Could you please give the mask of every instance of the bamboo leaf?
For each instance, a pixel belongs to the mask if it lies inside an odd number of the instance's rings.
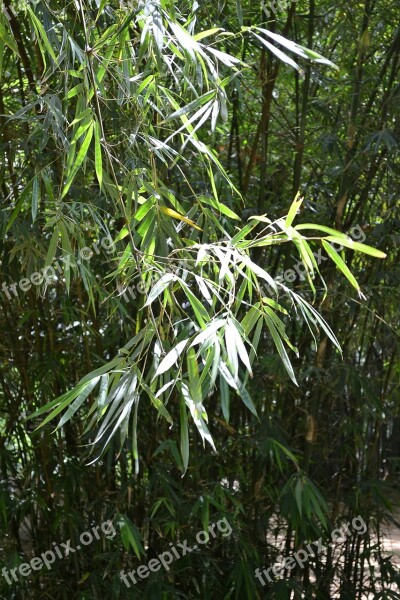
[[[75,161],[63,190],[61,198],[65,197],[79,169],[86,157],[91,141],[93,135],[94,127],[94,122],[91,122],[81,147],[75,160]]]
[[[297,224],[293,229],[297,231],[308,229],[317,231],[321,231],[337,237],[341,239],[345,239],[347,238],[346,234],[340,232],[332,228],[323,225],[308,223]]]
[[[214,91],[209,91],[195,99],[195,100],[184,106],[180,108],[167,117],[164,122],[169,122],[169,121],[182,116],[196,109],[209,101],[214,99],[216,92]]]
[[[205,38],[206,37],[212,36],[219,32],[223,31],[223,29],[221,28],[213,28],[206,30],[199,33],[193,36],[194,41],[200,41],[200,40]]]
[[[57,426],[56,431],[60,428],[67,422],[68,422],[75,413],[80,407],[87,398],[97,384],[101,377],[95,377],[92,381],[87,383],[84,389],[69,407],[68,409],[60,420]]]
[[[203,443],[206,441],[210,444],[214,451],[216,451],[215,445],[207,426],[203,416],[205,413],[204,408],[201,403],[197,403],[193,401],[191,394],[187,385],[182,383],[182,393],[185,400],[186,404],[189,408],[193,420],[201,436]]]
[[[146,302],[143,308],[149,306],[168,286],[172,281],[176,281],[177,277],[171,273],[167,273],[163,275],[151,290],[149,294]]]
[[[188,423],[186,403],[184,398],[185,397],[181,396],[180,401],[180,447],[182,459],[183,467],[183,472],[182,477],[186,472],[188,467],[189,457],[189,436]]]
[[[335,64],[318,53],[292,41],[280,35],[270,31],[263,28],[256,28],[260,31],[284,47],[288,50],[304,58],[307,58],[320,63],[328,65],[336,69],[339,69]]]
[[[298,71],[300,71],[300,67],[296,62],[280,50],[264,39],[260,36],[253,32],[253,35],[265,46],[275,55],[282,61],[292,67]]]
[[[46,256],[44,267],[50,266],[56,254],[60,232],[58,225],[56,225],[53,232],[49,245],[48,250]]]
[[[99,184],[101,190],[102,186],[103,174],[102,171],[103,170],[102,163],[101,139],[101,135],[100,124],[96,119],[94,130],[95,136],[95,168],[97,177]]]
[[[36,175],[33,180],[32,193],[32,206],[31,210],[32,216],[32,221],[33,223],[36,219],[37,214],[38,206],[40,199],[40,184],[39,175]]]
[[[52,46],[49,41],[46,33],[42,24],[28,4],[27,9],[29,14],[32,20],[32,23],[38,36],[42,41],[48,53],[56,65],[58,61]],[[43,58],[45,63],[45,57],[43,53]]]
[[[180,282],[183,288],[185,294],[189,301],[191,305],[198,322],[202,329],[206,328],[207,324],[210,320],[210,317],[206,309],[203,305],[198,299],[191,291],[187,285],[180,279]]]
[[[126,550],[127,550],[131,547],[139,560],[146,554],[141,541],[141,537],[139,532],[135,525],[131,522],[129,518],[125,515],[118,515],[117,524],[120,530],[122,541]]]
[[[2,40],[15,54],[19,56],[19,51],[17,46],[12,36],[8,33],[3,25],[0,20],[0,40]]]
[[[250,374],[252,376],[252,371],[248,354],[241,335],[237,327],[232,319],[228,319],[227,322],[234,340],[235,347],[241,360]]]
[[[230,411],[230,396],[229,387],[224,377],[221,375],[219,380],[220,384],[219,385],[220,391],[221,405],[223,416],[227,423],[229,423]]]
[[[146,384],[142,383],[142,386],[148,395],[152,403],[156,409],[166,420],[172,427],[173,423],[173,420],[169,412],[163,403],[151,390]],[[166,385],[174,384],[173,381]],[[166,389],[164,386],[164,390]]]
[[[196,404],[202,402],[202,394],[201,383],[199,375],[199,371],[195,352],[193,348],[190,348],[187,353],[187,360],[188,374],[191,394]]]
[[[287,228],[291,227],[293,221],[297,214],[302,203],[304,199],[303,197],[300,197],[300,193],[298,192],[289,210],[287,217],[286,216],[285,227]]]
[[[280,336],[273,322],[269,316],[265,314],[264,317],[265,322],[272,336],[275,345],[281,358],[286,370],[288,373],[292,381],[297,385],[298,385],[291,363],[284,346]]]
[[[220,213],[232,219],[240,220],[240,217],[228,207],[226,205],[211,197],[199,196],[199,201],[207,203]]]
[[[302,512],[303,504],[302,500],[303,496],[303,482],[301,478],[299,477],[296,484],[295,489],[295,498],[300,517],[302,516]]]
[[[163,206],[159,206],[160,211],[169,216],[173,218],[178,219],[188,224],[194,228],[200,231],[202,231],[202,229],[198,226],[191,220],[184,216],[180,214],[176,211],[168,207]]]
[[[345,276],[357,291],[361,290],[357,282],[357,281],[344,261],[338,253],[332,247],[327,241],[323,240],[322,241],[323,246],[327,253],[335,263],[339,269]]]
[[[170,369],[177,361],[187,345],[188,339],[185,339],[177,344],[164,358],[159,365],[155,373],[154,378],[164,373]]]
[[[258,418],[258,416],[257,411],[253,402],[250,395],[243,384],[240,383],[238,386],[238,392],[243,402],[248,409]]]
[[[48,403],[40,409],[34,412],[29,418],[34,418],[50,410],[54,405],[55,407],[51,412],[44,420],[36,429],[38,429],[44,426],[67,407],[85,388],[87,384],[85,383],[80,383],[74,388],[65,394]]]
[[[344,246],[350,249],[361,252],[368,255],[372,256],[376,258],[386,258],[387,255],[383,252],[368,245],[358,242],[353,241],[351,238],[347,237],[344,239],[341,237],[335,235],[326,237],[326,240],[333,243]]]
[[[21,211],[24,201],[32,189],[33,187],[33,178],[27,185],[21,194],[12,212],[9,220],[6,227],[6,233],[8,232]]]
[[[225,338],[228,360],[228,364],[231,368],[231,371],[235,380],[238,378],[239,367],[238,360],[238,355],[235,340],[234,328],[228,321],[225,328]]]

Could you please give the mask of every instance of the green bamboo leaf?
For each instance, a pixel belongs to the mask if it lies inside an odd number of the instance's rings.
[[[57,406],[52,411],[36,429],[37,430],[45,425],[61,412],[84,390],[88,383],[79,383],[76,387],[59,397],[54,400],[32,414],[29,418],[33,418],[49,411],[53,406]]]
[[[194,275],[196,281],[200,291],[203,297],[207,303],[211,306],[212,306],[212,297],[208,287],[204,280],[204,278],[196,275]]]
[[[108,436],[104,442],[103,440],[103,449],[107,448],[108,444],[115,434],[119,428],[129,417],[133,408],[135,404],[136,406],[135,410],[136,412],[139,399],[138,395],[124,401],[119,410],[118,418],[113,419],[114,424]],[[106,434],[106,429],[101,436],[97,435],[95,443],[96,443]],[[114,416],[117,417],[117,415]]]
[[[48,39],[47,35],[41,22],[36,16],[30,6],[28,4],[27,9],[32,19],[32,23],[38,36],[38,40],[41,39],[48,53],[54,62],[54,63],[58,64],[58,61],[53,49]],[[44,61],[45,63],[45,57],[44,53],[42,53]]]
[[[101,374],[101,379],[99,389],[99,395],[97,399],[96,405],[93,406],[97,409],[98,416],[100,416],[105,405],[107,394],[109,382],[109,373]]]
[[[290,227],[291,227],[292,223],[295,218],[304,199],[303,197],[300,197],[300,193],[298,192],[289,210],[288,214],[286,218],[285,225],[286,229]]]
[[[265,322],[272,336],[275,345],[281,358],[286,370],[288,373],[292,381],[297,385],[298,385],[291,363],[284,346],[281,338],[273,322],[269,316],[265,313],[264,318]]]
[[[101,138],[101,131],[99,122],[96,119],[94,128],[95,138],[95,168],[97,177],[99,184],[100,190],[102,187],[103,174],[102,172],[103,168],[102,163]]]
[[[246,336],[249,336],[262,314],[261,310],[260,310],[259,306],[252,306],[246,313],[241,322],[241,325]]]
[[[310,500],[314,512],[318,517],[322,525],[326,530],[328,527],[328,523],[326,517],[327,512],[328,514],[328,507],[325,500],[321,494],[318,489],[311,480],[307,479],[306,481]]]
[[[33,180],[32,193],[32,206],[31,210],[32,216],[32,221],[33,223],[36,219],[37,214],[38,206],[40,199],[40,184],[39,175],[36,175]]]
[[[59,226],[56,224],[51,238],[46,256],[44,267],[50,266],[53,261],[56,254],[58,243],[59,236],[60,232]]]
[[[332,247],[326,240],[322,240],[323,246],[327,253],[335,263],[339,269],[345,276],[357,291],[361,291],[357,281],[344,261],[338,253]]]
[[[168,389],[172,386],[175,386],[177,381],[178,380],[174,379],[166,383],[156,392],[155,396],[157,399]]]
[[[141,537],[139,531],[126,515],[118,514],[117,525],[120,530],[122,541],[126,550],[132,548],[136,555],[139,560],[146,554],[141,541]]]
[[[240,217],[228,207],[226,205],[211,197],[203,196],[199,196],[198,199],[199,203],[204,202],[208,204],[213,208],[222,214],[232,219],[240,220]]]
[[[137,211],[134,216],[134,219],[139,222],[141,222],[145,217],[150,210],[154,206],[154,202],[152,198],[150,198],[144,202]]]
[[[238,378],[239,367],[238,358],[238,354],[236,344],[235,328],[227,321],[225,329],[225,340],[228,359],[228,364],[235,380]]]
[[[183,27],[176,23],[170,22],[169,24],[179,44],[183,50],[187,52],[194,61],[196,60],[195,52],[202,54],[201,46]]]
[[[33,178],[27,185],[21,194],[12,212],[9,220],[6,227],[6,234],[11,227],[21,211],[24,201],[33,188]]]
[[[74,97],[84,90],[84,87],[82,83],[80,83],[70,89],[66,95],[66,99],[70,99]]]
[[[247,266],[249,270],[253,272],[257,278],[260,278],[266,281],[271,288],[277,293],[277,286],[275,281],[269,274],[269,273],[252,261],[249,256],[243,254],[242,258],[242,262]]]
[[[0,36],[0,82],[3,78],[3,63],[4,59],[5,43]]]
[[[190,118],[185,117],[182,121],[183,121],[183,125],[178,129],[174,130],[172,134],[162,143],[166,146],[171,139],[176,135],[185,129],[187,129],[190,133],[189,137],[187,138],[185,142],[182,146],[180,152],[181,152],[188,142],[190,137],[194,135],[196,131],[207,119],[211,112],[213,103],[211,99],[210,101],[205,104],[198,109]],[[198,119],[201,119],[195,128],[191,125]]]
[[[205,93],[188,104],[180,108],[168,116],[162,124],[174,119],[182,116],[196,109],[206,103],[215,98],[216,93],[214,90]]]
[[[104,365],[92,371],[83,377],[79,383],[85,383],[89,381],[98,376],[108,373],[117,368],[121,367],[124,361],[124,358],[120,356],[117,356],[108,362]]]
[[[209,394],[213,387],[215,382],[212,378],[212,366],[214,363],[214,359],[216,351],[215,344],[218,340],[214,340],[214,344],[204,352],[207,352],[207,357],[206,361],[203,365],[199,381],[200,383],[200,389],[204,389],[202,398],[205,398]],[[199,356],[204,354],[199,352]]]
[[[95,377],[92,381],[85,384],[86,386],[83,390],[70,406],[58,423],[56,430],[60,429],[66,422],[68,422],[75,413],[80,407],[87,398],[99,381],[101,377]]]
[[[232,246],[234,246],[245,239],[245,237],[257,227],[257,222],[249,222],[237,233],[232,237],[230,241]]]
[[[19,51],[17,45],[14,40],[12,36],[8,33],[3,25],[0,20],[0,40],[2,40],[15,54],[19,56]]]
[[[206,423],[206,420],[208,420],[205,410],[202,404],[194,401],[187,385],[182,382],[181,387],[183,396],[185,400],[186,404],[189,408],[193,420],[199,432],[204,443],[206,441],[210,444],[214,451],[216,451],[215,445]]]
[[[347,238],[346,234],[340,232],[332,228],[323,225],[319,225],[310,223],[304,223],[296,225],[292,228],[297,231],[308,229],[316,231],[321,231],[337,237],[341,239],[345,239]]]
[[[209,52],[214,55],[217,59],[230,68],[234,67],[236,65],[241,63],[241,60],[231,55],[216,49],[211,46],[207,46],[206,48],[208,52]]]
[[[298,349],[292,345],[286,333],[285,326],[281,320],[274,312],[269,306],[265,306],[264,309],[265,313],[269,316],[274,324],[276,329],[278,333],[281,337],[284,342],[298,355]]]
[[[228,318],[227,322],[230,327],[236,348],[239,356],[241,360],[252,377],[252,371],[248,354],[241,334],[237,326],[232,319]]]
[[[184,292],[190,303],[192,307],[198,322],[202,329],[206,328],[207,324],[210,320],[210,317],[206,309],[203,305],[198,299],[190,290],[183,280],[179,279],[179,281],[183,288]]]
[[[376,258],[386,258],[387,255],[383,252],[368,245],[358,242],[353,241],[349,236],[344,239],[336,235],[326,237],[326,241],[332,242],[336,244],[341,245],[353,250],[358,251]]]
[[[194,41],[200,41],[200,40],[210,36],[214,35],[219,32],[224,31],[222,28],[213,28],[206,30],[199,33],[193,36]]]
[[[335,64],[318,53],[305,47],[290,40],[282,36],[271,31],[267,30],[263,28],[257,28],[258,31],[260,31],[284,47],[288,50],[304,58],[307,58],[320,63],[328,65],[336,69],[339,69]]]
[[[71,121],[70,127],[72,127],[84,119],[89,116],[92,116],[92,109],[91,107],[87,107],[86,109],[79,113],[77,117],[76,116],[72,122]],[[82,133],[81,129],[80,131],[79,129],[76,135],[73,139],[76,139],[76,137],[79,137]],[[90,126],[89,125],[91,121],[89,121],[87,126]]]
[[[295,302],[296,302],[302,313],[311,333],[313,333],[310,323],[317,326],[319,324],[323,330],[341,353],[341,348],[339,342],[334,334],[332,330],[326,322],[321,316],[315,308],[300,296],[291,290],[290,290],[286,289],[290,294]]]
[[[134,405],[134,412],[132,422],[132,454],[135,464],[135,475],[137,476],[139,473],[139,454],[138,447],[137,426],[138,414],[139,398],[136,398]],[[122,447],[127,433],[127,428],[128,420],[127,418],[121,421],[127,425],[122,429],[125,433],[120,442]]]
[[[187,361],[188,373],[191,395],[195,403],[202,403],[202,392],[200,379],[198,365],[196,357],[196,353],[193,348],[189,348],[187,355]]]
[[[173,426],[173,420],[169,412],[163,403],[152,391],[146,384],[142,382],[142,387],[148,395],[152,403],[159,413]],[[175,382],[174,381],[167,383],[167,387]],[[165,385],[164,390],[165,392],[166,387]]]
[[[68,191],[80,167],[85,159],[92,139],[94,128],[94,123],[93,120],[90,124],[84,140],[76,158],[73,167],[72,167],[62,193],[61,198],[64,198]]]
[[[149,294],[146,302],[142,308],[149,306],[168,286],[172,281],[176,281],[177,277],[171,273],[167,273],[163,275],[151,290]]]
[[[221,406],[223,415],[226,422],[229,423],[230,411],[230,396],[229,387],[224,377],[220,374],[219,383],[220,392]]]
[[[224,378],[230,387],[231,387],[237,391],[238,391],[238,384],[237,380],[235,380],[231,372],[228,367],[223,360],[220,360],[218,364],[218,369],[220,373]]]
[[[136,372],[132,376],[129,372],[124,375],[110,391],[105,401],[105,407],[108,407],[100,426],[93,444],[97,444],[104,436],[111,425],[117,421],[122,422],[121,413],[125,416],[129,416],[131,408],[137,397],[136,391],[138,379]],[[108,441],[111,437],[110,435],[107,441],[103,445],[104,449],[107,445]],[[114,432],[116,431],[117,427],[114,427]]]
[[[188,424],[187,409],[185,400],[183,396],[181,396],[180,401],[180,447],[182,458],[183,468],[183,472],[182,477],[186,472],[188,467],[189,457],[189,435]]]
[[[177,344],[163,359],[160,363],[154,375],[153,379],[169,370],[177,361],[187,345],[188,339],[185,339]]]
[[[298,71],[300,71],[299,65],[292,59],[280,50],[264,39],[253,31],[253,35],[266,47],[283,62],[287,64],[292,67]]]
[[[278,440],[274,439],[270,441],[281,451],[282,455],[283,454],[295,464],[293,465],[298,465],[298,461],[296,457],[285,445],[281,444]]]
[[[318,272],[318,266],[315,258],[308,243],[307,243],[305,239],[295,238],[293,241],[299,253],[301,259],[308,272],[312,273],[313,275],[314,269]]]
[[[302,512],[303,504],[302,500],[303,496],[303,482],[301,477],[299,477],[295,487],[295,498],[300,517],[302,516]]]
[[[239,383],[238,388],[238,392],[243,402],[248,409],[258,418],[258,414],[254,404],[250,395],[245,387],[242,383]]]

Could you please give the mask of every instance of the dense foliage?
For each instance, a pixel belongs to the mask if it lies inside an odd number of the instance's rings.
[[[77,0],[73,2],[3,0],[0,18],[0,188],[1,331],[0,364],[0,481],[1,565],[10,570],[68,539],[77,547],[80,534],[110,519],[118,535],[93,540],[93,545],[8,584],[3,573],[0,588],[2,598],[234,598],[399,598],[397,567],[381,548],[382,523],[394,518],[399,452],[397,293],[398,282],[399,97],[400,33],[395,5],[371,0],[355,4],[309,0],[270,2],[199,2]],[[119,576],[169,549],[225,518],[233,534],[221,536],[128,588]],[[328,546],[325,551],[261,585],[254,573],[319,539]],[[333,529],[358,517],[369,526],[360,534],[353,529],[335,546],[328,545]]]

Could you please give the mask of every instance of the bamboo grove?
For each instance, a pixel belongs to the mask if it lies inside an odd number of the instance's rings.
[[[398,525],[400,439],[398,334],[400,141],[400,30],[395,2],[372,0],[354,3],[309,0],[192,2],[163,0],[2,0],[0,15],[0,571],[0,597],[8,600],[63,599],[321,599],[400,598],[398,563],[383,544],[386,528]],[[218,523],[229,523],[231,535],[219,535],[158,571],[128,586],[121,576]],[[93,543],[23,577],[20,566],[67,541],[77,549],[80,534],[107,522],[117,535],[96,537]],[[305,549],[315,539],[326,549],[307,555],[307,561],[261,582],[254,573]],[[348,535],[329,545],[332,533],[341,523],[366,523],[362,534],[348,526]],[[6,581],[12,568],[21,574]]]

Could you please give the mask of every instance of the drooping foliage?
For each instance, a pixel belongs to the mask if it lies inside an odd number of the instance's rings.
[[[395,597],[396,571],[379,544],[381,522],[391,508],[393,491],[388,495],[383,475],[394,474],[398,449],[396,290],[397,286],[398,88],[400,38],[394,7],[370,1],[356,5],[307,2],[253,3],[90,2],[4,1],[0,22],[1,194],[1,377],[0,384],[2,547],[8,569],[50,548],[53,540],[73,540],[92,525],[112,518],[120,535],[62,561],[11,586],[1,580],[3,596],[12,598],[53,598],[137,598],[314,598]],[[304,547],[307,540],[327,539],[338,521],[360,515],[369,526],[363,537],[354,532],[341,546],[262,587],[254,575],[255,569]],[[232,537],[215,541],[128,589],[118,571],[134,567],[224,516],[233,525]]]

